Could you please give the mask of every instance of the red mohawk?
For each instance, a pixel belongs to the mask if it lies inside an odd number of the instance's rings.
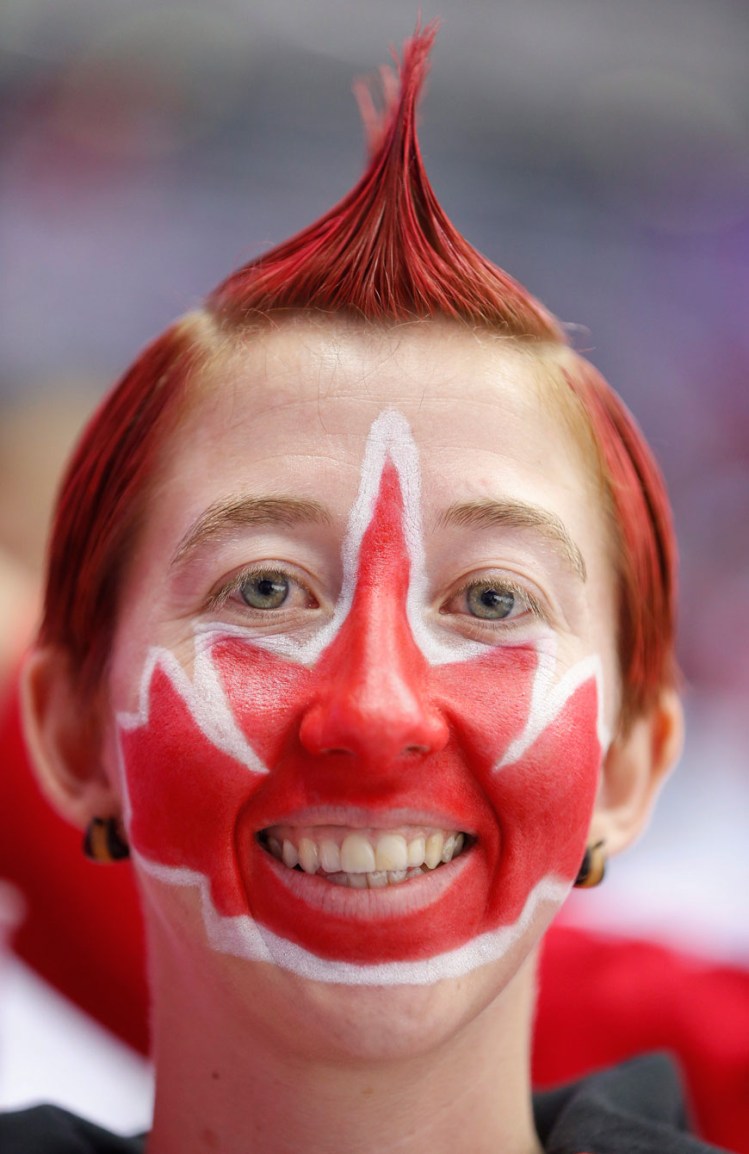
[[[428,69],[428,57],[438,29],[433,22],[405,43],[398,79],[391,69],[381,69],[384,109],[378,114],[367,85],[359,84],[357,93],[369,140],[370,160],[362,178],[344,199],[309,228],[234,272],[208,299],[209,312],[232,327],[252,319],[252,315],[298,309],[353,313],[369,321],[396,321],[443,316],[502,331],[509,335],[567,343],[557,320],[519,284],[476,251],[453,226],[438,203],[425,172],[416,132],[416,108]]]

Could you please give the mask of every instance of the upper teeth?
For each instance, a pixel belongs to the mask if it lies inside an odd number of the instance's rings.
[[[379,830],[346,830],[340,827],[304,828],[275,826],[265,831],[263,841],[273,855],[292,869],[298,866],[310,875],[320,871],[326,873],[371,874],[377,872],[393,872],[434,868],[458,855],[464,847],[465,835],[457,831],[421,830],[404,832]]]

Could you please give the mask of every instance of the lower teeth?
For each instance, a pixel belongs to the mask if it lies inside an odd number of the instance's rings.
[[[367,873],[347,873],[343,872],[327,874],[320,872],[316,875],[336,885],[362,889],[367,888],[379,888],[400,883],[421,876],[425,871],[420,867],[415,867],[407,870],[391,871],[378,871]]]

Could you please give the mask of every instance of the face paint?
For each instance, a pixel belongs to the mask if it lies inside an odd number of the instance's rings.
[[[144,674],[139,711],[119,718],[130,840],[144,868],[170,884],[199,886],[208,936],[216,948],[242,957],[270,961],[317,980],[371,983],[421,983],[461,974],[503,955],[546,901],[558,905],[579,868],[598,779],[602,748],[600,675],[596,658],[585,659],[557,680],[549,647],[505,638],[496,645],[470,641],[428,618],[416,451],[403,418],[387,412],[372,427],[343,555],[344,584],[330,623],[300,642],[291,634],[252,636],[248,630],[219,624],[200,628],[191,678],[168,650],[153,651]],[[466,848],[454,859],[400,883],[365,890],[324,880],[348,871],[335,857],[353,832],[359,855],[391,833],[416,847],[436,831],[464,835]],[[290,867],[307,839],[307,856],[327,852],[323,872],[313,875]],[[272,837],[289,842],[288,865],[273,855]]]

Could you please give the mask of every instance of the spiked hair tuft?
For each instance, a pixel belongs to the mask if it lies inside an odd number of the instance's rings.
[[[386,67],[380,71],[384,109],[377,111],[370,87],[364,81],[355,86],[369,143],[369,162],[360,181],[338,204],[307,229],[233,273],[209,298],[208,307],[221,322],[239,326],[256,314],[299,309],[354,313],[369,321],[397,321],[438,316],[457,319],[519,337],[564,341],[559,323],[513,279],[475,250],[451,223],[437,201],[425,171],[416,130],[418,101],[428,72],[428,58],[438,29],[434,22],[405,43],[398,74]]]

